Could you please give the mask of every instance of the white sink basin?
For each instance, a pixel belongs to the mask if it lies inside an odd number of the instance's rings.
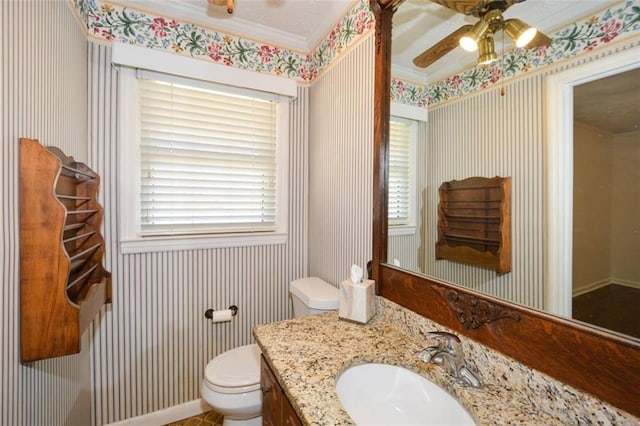
[[[435,384],[423,377],[402,367],[371,363],[352,367],[346,370],[339,376],[336,386],[338,397],[346,411],[357,425],[397,425],[401,424],[428,425],[475,425],[474,421],[465,409],[451,396]]]

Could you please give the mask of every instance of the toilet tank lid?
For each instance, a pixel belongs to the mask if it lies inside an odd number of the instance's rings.
[[[308,306],[313,309],[334,310],[339,308],[339,290],[325,281],[317,277],[307,277],[295,280],[291,282],[290,289],[291,293],[300,299]]]

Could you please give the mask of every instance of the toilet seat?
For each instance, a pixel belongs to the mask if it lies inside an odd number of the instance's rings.
[[[260,358],[261,352],[257,344],[251,344],[236,348],[221,354],[212,359],[207,365],[205,369],[205,385],[212,390],[221,393],[229,394],[242,393],[254,391],[260,389]]]

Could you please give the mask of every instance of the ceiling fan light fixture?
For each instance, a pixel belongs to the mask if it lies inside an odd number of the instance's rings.
[[[469,52],[473,52],[477,50],[479,43],[482,39],[489,29],[489,24],[485,21],[481,19],[465,34],[460,38],[459,43],[461,47],[465,50]]]
[[[479,52],[478,65],[485,65],[497,60],[497,55],[495,51],[494,42],[493,37],[487,36],[480,40],[479,47]]]
[[[518,19],[510,19],[505,22],[505,27],[504,29],[508,36],[515,42],[516,46],[520,48],[525,46],[530,43],[537,33],[537,29],[526,24]]]

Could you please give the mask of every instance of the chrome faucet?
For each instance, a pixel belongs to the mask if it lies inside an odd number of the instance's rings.
[[[461,342],[459,337],[451,333],[440,331],[435,332],[429,332],[438,340],[439,344],[435,346],[426,347],[418,353],[419,359],[427,363],[433,363],[441,366],[460,383],[464,385],[476,388],[482,387],[482,383],[477,373],[472,370],[465,362]]]

